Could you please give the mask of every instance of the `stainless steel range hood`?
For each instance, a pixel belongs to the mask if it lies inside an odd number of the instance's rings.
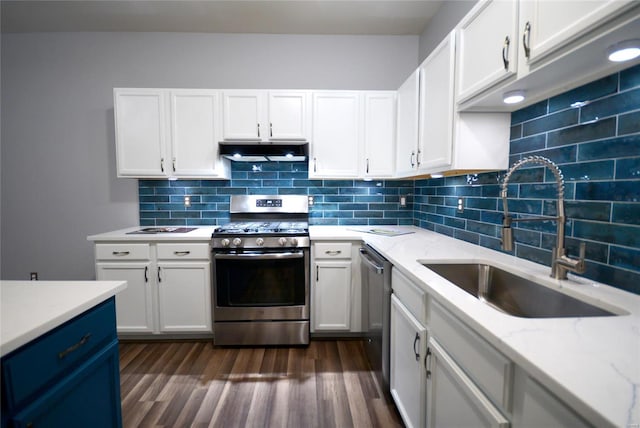
[[[306,161],[308,154],[308,142],[302,141],[267,141],[263,142],[251,141],[219,141],[220,154],[225,157],[233,161],[248,162],[281,161]]]

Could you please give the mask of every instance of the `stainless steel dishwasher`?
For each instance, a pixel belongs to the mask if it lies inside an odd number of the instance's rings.
[[[391,283],[391,263],[370,246],[365,244],[360,248],[362,284],[362,326],[366,336],[365,349],[371,365],[376,374],[380,386],[385,393],[389,393],[390,341],[390,317]]]

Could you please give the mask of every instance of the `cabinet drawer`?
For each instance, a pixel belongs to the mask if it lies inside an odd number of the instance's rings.
[[[315,259],[327,259],[344,258],[351,259],[351,252],[352,244],[349,242],[318,242],[314,244],[314,255]]]
[[[510,412],[514,365],[511,361],[456,318],[450,314],[441,306],[437,302],[433,302],[431,313],[430,324],[433,334],[437,340],[480,388],[499,408],[508,413]]]
[[[56,328],[14,352],[4,359],[2,363],[2,374],[7,387],[5,391],[8,407],[14,409],[38,396],[42,388],[47,387],[57,380],[64,376],[112,341],[116,340],[115,307],[114,297]]]
[[[179,260],[200,259],[209,260],[210,256],[210,247],[208,243],[159,243],[157,246],[157,255],[158,259],[175,259]]]
[[[147,243],[110,243],[108,244],[96,244],[95,248],[96,260],[146,260],[150,259],[150,245]]]
[[[392,270],[392,289],[397,298],[402,302],[411,313],[415,317],[423,324],[426,325],[425,292],[416,286],[410,279],[405,276],[394,267]]]

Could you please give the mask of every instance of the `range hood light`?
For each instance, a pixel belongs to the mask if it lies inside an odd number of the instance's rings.
[[[239,159],[243,157],[242,156],[240,153],[234,153],[233,156],[235,159]]]
[[[640,56],[640,39],[633,39],[620,42],[611,46],[607,50],[607,56],[609,61],[616,62],[623,62],[632,60]]]
[[[525,100],[525,95],[524,91],[520,90],[516,90],[514,91],[506,92],[503,96],[503,102],[506,104],[516,104],[521,102]]]
[[[290,159],[293,158],[294,155],[291,153],[287,153],[285,156],[285,157]]]
[[[273,141],[267,142],[245,141],[219,141],[219,154],[232,161],[250,162],[285,161],[289,162],[296,161],[306,161],[308,154],[308,142],[304,141]]]

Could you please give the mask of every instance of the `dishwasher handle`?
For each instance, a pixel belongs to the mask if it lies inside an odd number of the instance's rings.
[[[384,266],[381,266],[375,263],[375,261],[370,257],[368,252],[367,252],[366,248],[360,248],[360,253],[362,257],[362,261],[366,264],[378,274],[380,274],[380,275],[384,273]]]

